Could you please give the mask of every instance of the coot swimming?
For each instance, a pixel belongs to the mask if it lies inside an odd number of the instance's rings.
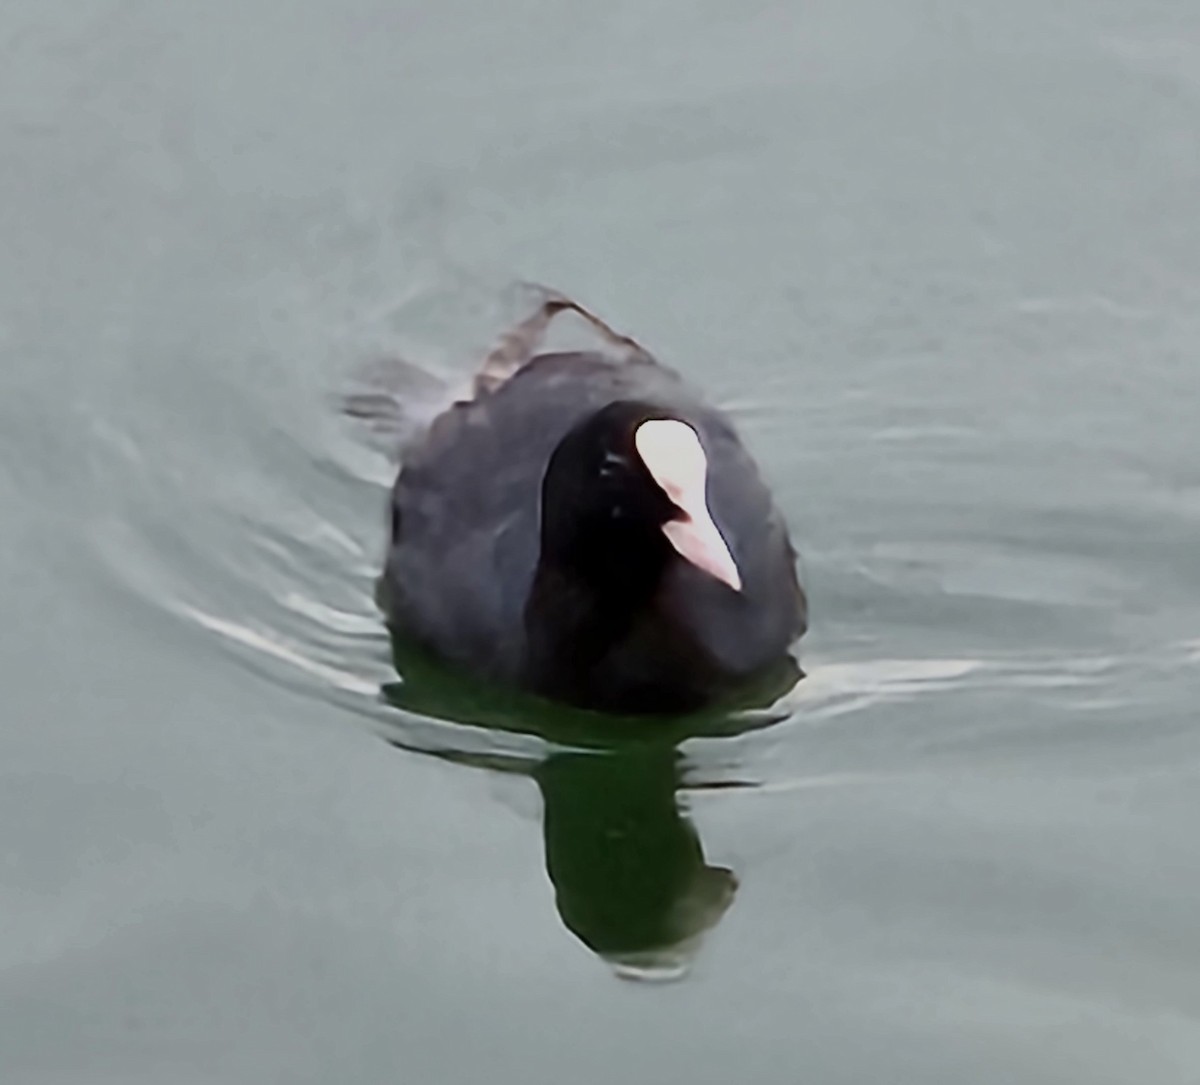
[[[710,705],[783,660],[806,627],[806,603],[784,521],[727,416],[705,403],[679,376],[571,300],[549,292],[539,310],[510,333],[478,374],[473,394],[442,412],[406,455],[391,494],[391,536],[378,598],[394,631],[477,675],[580,707],[628,714],[684,712]],[[595,326],[619,352],[535,352],[553,316],[571,309]]]

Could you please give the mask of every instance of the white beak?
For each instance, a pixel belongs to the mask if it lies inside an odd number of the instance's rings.
[[[713,520],[706,498],[707,461],[698,437],[692,427],[681,421],[672,419],[653,419],[640,425],[635,434],[635,445],[650,474],[682,512],[682,517],[665,523],[662,530],[676,551],[686,560],[736,591],[742,588],[741,576],[727,544]]]
[[[663,528],[664,533],[675,549],[687,560],[699,568],[737,591],[741,591],[742,583],[737,566],[724,540],[710,516],[706,515],[705,519],[699,520],[690,515],[687,519],[668,522]]]

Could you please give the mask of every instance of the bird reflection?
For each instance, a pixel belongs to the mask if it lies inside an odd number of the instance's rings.
[[[445,672],[437,663],[410,646],[393,641],[394,660],[404,680],[384,687],[384,696],[405,715],[388,736],[393,745],[462,764],[532,777],[542,794],[545,861],[560,917],[568,930],[624,979],[671,980],[685,975],[703,941],[732,905],[739,883],[733,870],[707,862],[701,840],[681,801],[681,792],[706,783],[684,779],[685,760],[678,747],[685,738],[740,733],[779,721],[779,713],[738,711],[674,721],[621,719],[568,710],[518,693],[496,691]],[[770,705],[803,676],[789,659],[788,666],[766,678],[751,704]],[[708,781],[708,786],[730,786],[729,779]],[[430,720],[465,725],[451,728]]]
[[[715,926],[732,902],[738,881],[730,869],[708,864],[697,832],[676,801],[680,783],[680,756],[672,746],[640,745],[617,751],[555,754],[544,761],[533,772],[544,799],[544,833],[546,868],[555,889],[557,909],[569,931],[628,978],[674,978],[686,970],[706,931]]]

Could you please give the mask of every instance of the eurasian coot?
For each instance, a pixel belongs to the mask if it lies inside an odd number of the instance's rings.
[[[624,714],[692,711],[715,702],[781,661],[806,627],[806,605],[785,523],[726,415],[706,404],[673,372],[569,299],[550,293],[537,313],[509,335],[476,379],[474,394],[443,412],[407,453],[391,494],[391,536],[379,597],[394,630],[472,673],[577,706]],[[622,352],[535,352],[551,318],[572,309],[601,330]]]

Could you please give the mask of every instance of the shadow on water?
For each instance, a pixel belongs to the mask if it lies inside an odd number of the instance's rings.
[[[803,677],[792,659],[766,676],[734,704],[700,715],[674,719],[613,717],[564,708],[518,692],[498,689],[448,671],[420,650],[393,637],[394,660],[401,680],[383,687],[387,702],[407,712],[485,730],[497,740],[493,751],[482,752],[477,742],[456,745],[454,727],[440,733],[437,741],[421,741],[400,727],[387,738],[395,746],[458,763],[528,776],[536,782],[542,796],[545,860],[560,917],[567,928],[622,978],[665,981],[684,977],[705,936],[730,908],[739,884],[734,871],[708,863],[697,831],[680,800],[688,764],[679,746],[688,738],[732,736],[776,724],[784,716],[770,707]],[[535,736],[541,740],[541,754],[511,753],[504,736]]]

